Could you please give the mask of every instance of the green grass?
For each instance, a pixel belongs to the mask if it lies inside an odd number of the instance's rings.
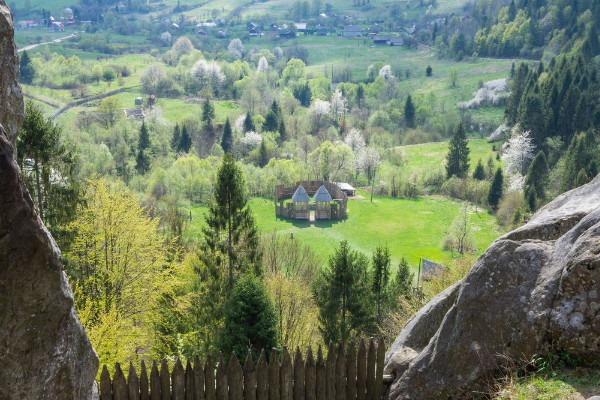
[[[400,146],[407,160],[407,169],[417,171],[424,173],[432,168],[432,166],[442,166],[445,161],[448,150],[448,142],[437,142],[433,143],[429,143],[405,146]],[[473,139],[469,141],[468,146],[470,150],[470,155],[471,163],[470,167],[471,173],[475,168],[480,157],[485,165],[489,157],[495,155],[492,149],[493,144],[484,139]]]
[[[539,399],[550,400],[571,399],[576,400],[583,399],[600,394],[600,368],[574,368],[555,371],[548,375],[535,375],[520,379],[505,386],[498,395],[497,400],[517,400]]]
[[[415,269],[421,257],[448,264],[454,255],[442,249],[442,241],[459,210],[461,202],[441,197],[424,197],[412,199],[375,196],[372,204],[364,191],[359,191],[366,199],[350,199],[348,203],[348,218],[341,221],[319,221],[313,224],[307,221],[289,220],[275,217],[274,203],[271,199],[253,198],[249,203],[261,232],[267,234],[274,232],[288,236],[292,234],[299,240],[308,245],[325,260],[338,245],[341,240],[347,240],[352,248],[370,255],[378,245],[389,245],[394,265],[404,256]],[[500,233],[493,217],[484,211],[471,215],[477,255],[482,253]],[[189,236],[198,237],[204,224],[203,214],[208,210],[205,206],[194,205],[191,209],[194,217],[190,225]]]

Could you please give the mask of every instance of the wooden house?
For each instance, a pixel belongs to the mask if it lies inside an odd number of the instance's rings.
[[[333,199],[327,190],[324,185],[321,185],[317,191],[314,196],[315,208],[315,219],[331,219],[331,203]]]

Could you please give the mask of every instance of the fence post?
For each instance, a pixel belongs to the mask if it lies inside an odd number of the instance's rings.
[[[161,400],[171,400],[171,395],[170,374],[168,364],[166,360],[162,360],[161,364],[160,373],[161,398]]]
[[[375,342],[372,337],[369,342],[369,346],[367,360],[367,400],[375,400],[375,394],[376,390],[375,385],[375,377],[376,351]]]
[[[186,363],[185,374],[185,400],[195,400],[194,371],[190,360],[188,359]]]
[[[140,400],[139,381],[136,371],[131,361],[129,367],[127,383],[128,389],[128,400]]]
[[[344,345],[342,341],[340,341],[338,346],[336,366],[336,400],[346,400],[346,369]]]
[[[220,351],[219,356],[216,378],[216,394],[217,400],[228,400],[228,382],[227,371],[225,365],[223,356]]]
[[[326,386],[327,400],[335,400],[335,391],[336,363],[335,348],[333,342],[330,342],[328,349],[327,359],[326,366],[326,380],[327,378]]]
[[[347,379],[346,396],[348,400],[355,400],[357,396],[356,384],[357,378],[356,350],[356,343],[351,343],[349,348],[346,366],[347,370]]]
[[[119,363],[117,362],[115,366],[115,372],[113,376],[113,400],[127,400],[128,395],[127,390],[127,384],[123,373]]]
[[[270,358],[269,363],[269,400],[280,400],[280,367],[279,363],[278,356],[276,349],[272,349]]]
[[[149,400],[149,383],[147,371],[146,366],[144,360],[141,361],[140,384],[140,400]]]
[[[319,344],[318,353],[316,367],[316,400],[326,400],[327,396],[327,385],[326,368],[325,363],[323,357],[322,348]]]
[[[316,399],[316,375],[315,364],[311,347],[310,346],[307,352],[307,356],[304,370],[305,374],[305,399]]]
[[[185,400],[185,378],[184,371],[183,367],[179,358],[178,358],[174,366],[172,374],[172,400]]]
[[[304,363],[300,349],[297,346],[296,352],[294,358],[294,364],[293,368],[294,370],[293,374],[294,378],[293,387],[293,400],[305,400],[305,370]]]
[[[215,380],[215,376],[214,367],[210,355],[208,355],[206,359],[206,363],[204,372],[205,380],[205,386],[206,400],[216,400]]]
[[[257,392],[257,377],[256,368],[252,359],[251,352],[252,351],[248,351],[247,355],[243,369],[243,381],[244,391],[243,389],[244,400],[256,400]]]
[[[229,364],[228,372],[229,392],[229,400],[243,400],[243,372],[240,364],[234,352],[232,352]]]
[[[385,343],[381,337],[378,342],[377,350],[376,369],[376,380],[375,384],[376,386],[375,399],[380,400],[382,395],[383,387],[383,373],[385,354]]]
[[[288,349],[284,345],[283,351],[280,374],[281,390],[281,400],[293,400],[293,374],[291,358]]]
[[[104,365],[103,370],[100,377],[100,400],[112,400],[112,387],[110,375],[106,365]]]
[[[256,398],[258,400],[269,400],[269,371],[268,366],[266,360],[265,351],[266,350],[262,349],[257,363],[256,370],[256,379],[257,383]]]
[[[193,371],[194,393],[193,400],[205,400],[205,377],[204,369],[200,359],[196,356],[194,360]],[[208,383],[206,383],[206,386],[208,386]]]
[[[150,378],[151,392],[151,400],[161,400],[161,392],[160,377],[156,361],[154,361],[152,366]]]
[[[366,362],[366,358],[367,354],[364,339],[360,339],[359,346],[357,356],[357,385],[356,383],[357,391],[357,400],[365,400],[366,396],[366,383],[367,377]]]

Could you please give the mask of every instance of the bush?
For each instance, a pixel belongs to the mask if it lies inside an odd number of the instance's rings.
[[[496,215],[497,220],[500,225],[508,227],[520,224],[524,209],[526,208],[526,204],[522,194],[520,192],[512,191],[504,196],[500,202],[498,208]]]

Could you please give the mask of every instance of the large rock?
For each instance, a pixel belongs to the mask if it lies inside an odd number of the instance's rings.
[[[429,303],[408,322],[386,355],[386,371],[396,375],[390,389],[390,399],[439,399],[476,397],[476,393],[481,393],[509,359],[521,362],[549,351],[566,351],[584,360],[600,360],[600,175],[588,184],[562,195],[544,207],[525,225],[496,240],[476,262],[463,280],[440,294]]]
[[[65,274],[62,269],[61,254],[54,241],[35,211],[30,197],[25,188],[15,158],[14,138],[22,122],[23,104],[18,83],[18,64],[13,39],[13,20],[4,0],[0,0],[0,142],[0,399],[87,399],[92,397],[92,390],[98,365],[98,359],[81,324],[73,307],[73,297]]]

